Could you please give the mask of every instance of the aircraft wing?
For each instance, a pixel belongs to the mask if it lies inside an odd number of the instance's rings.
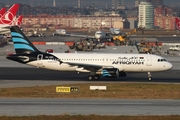
[[[107,68],[115,68],[112,66],[107,66],[94,64],[90,64],[80,63],[76,63],[72,62],[74,63],[68,62],[64,62],[62,63],[69,64],[71,66],[78,66],[78,68],[83,68],[84,70],[95,71],[102,70],[100,69]]]

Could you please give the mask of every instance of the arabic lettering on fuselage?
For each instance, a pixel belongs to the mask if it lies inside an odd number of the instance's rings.
[[[144,57],[117,57],[119,58],[111,63],[114,64],[119,64],[132,65],[140,65],[144,64],[144,60],[145,62]]]

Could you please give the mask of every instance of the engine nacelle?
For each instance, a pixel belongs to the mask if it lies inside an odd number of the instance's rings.
[[[126,77],[126,72],[118,72],[120,71],[116,68],[104,68],[101,73],[103,77],[115,78],[120,77]]]
[[[101,75],[102,73],[103,78],[104,77],[116,78],[119,77],[119,70],[116,68],[107,68],[103,69]]]

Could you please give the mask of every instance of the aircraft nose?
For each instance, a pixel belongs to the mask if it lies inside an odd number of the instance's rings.
[[[168,70],[171,70],[173,67],[174,66],[170,63],[169,62],[166,66]]]
[[[99,39],[100,39],[101,36],[100,35],[96,35],[96,38]]]
[[[114,33],[119,34],[120,34],[120,31],[117,31]]]

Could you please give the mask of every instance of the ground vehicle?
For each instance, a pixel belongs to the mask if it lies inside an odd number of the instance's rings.
[[[152,49],[148,43],[148,42],[145,41],[145,39],[142,39],[139,44],[138,47],[139,53],[151,53],[152,51]]]
[[[173,46],[169,48],[169,50],[178,51],[180,50],[180,46],[178,45],[174,46]]]
[[[92,40],[80,40],[82,41],[78,41],[74,42],[71,46],[70,44],[69,47],[70,49],[74,49],[76,51],[92,51],[94,49],[95,45]]]
[[[98,43],[95,41],[91,39],[87,39],[86,37],[86,39],[82,39],[78,41],[72,43],[68,45],[71,50],[74,49],[76,51],[92,51],[94,49],[98,49],[105,48],[106,47],[105,43]]]
[[[115,44],[115,45],[119,46],[117,45],[123,45],[127,44],[128,41],[130,36],[136,32],[136,29],[133,29],[133,30],[129,32],[121,33],[121,35],[115,36],[113,36],[113,40]]]

